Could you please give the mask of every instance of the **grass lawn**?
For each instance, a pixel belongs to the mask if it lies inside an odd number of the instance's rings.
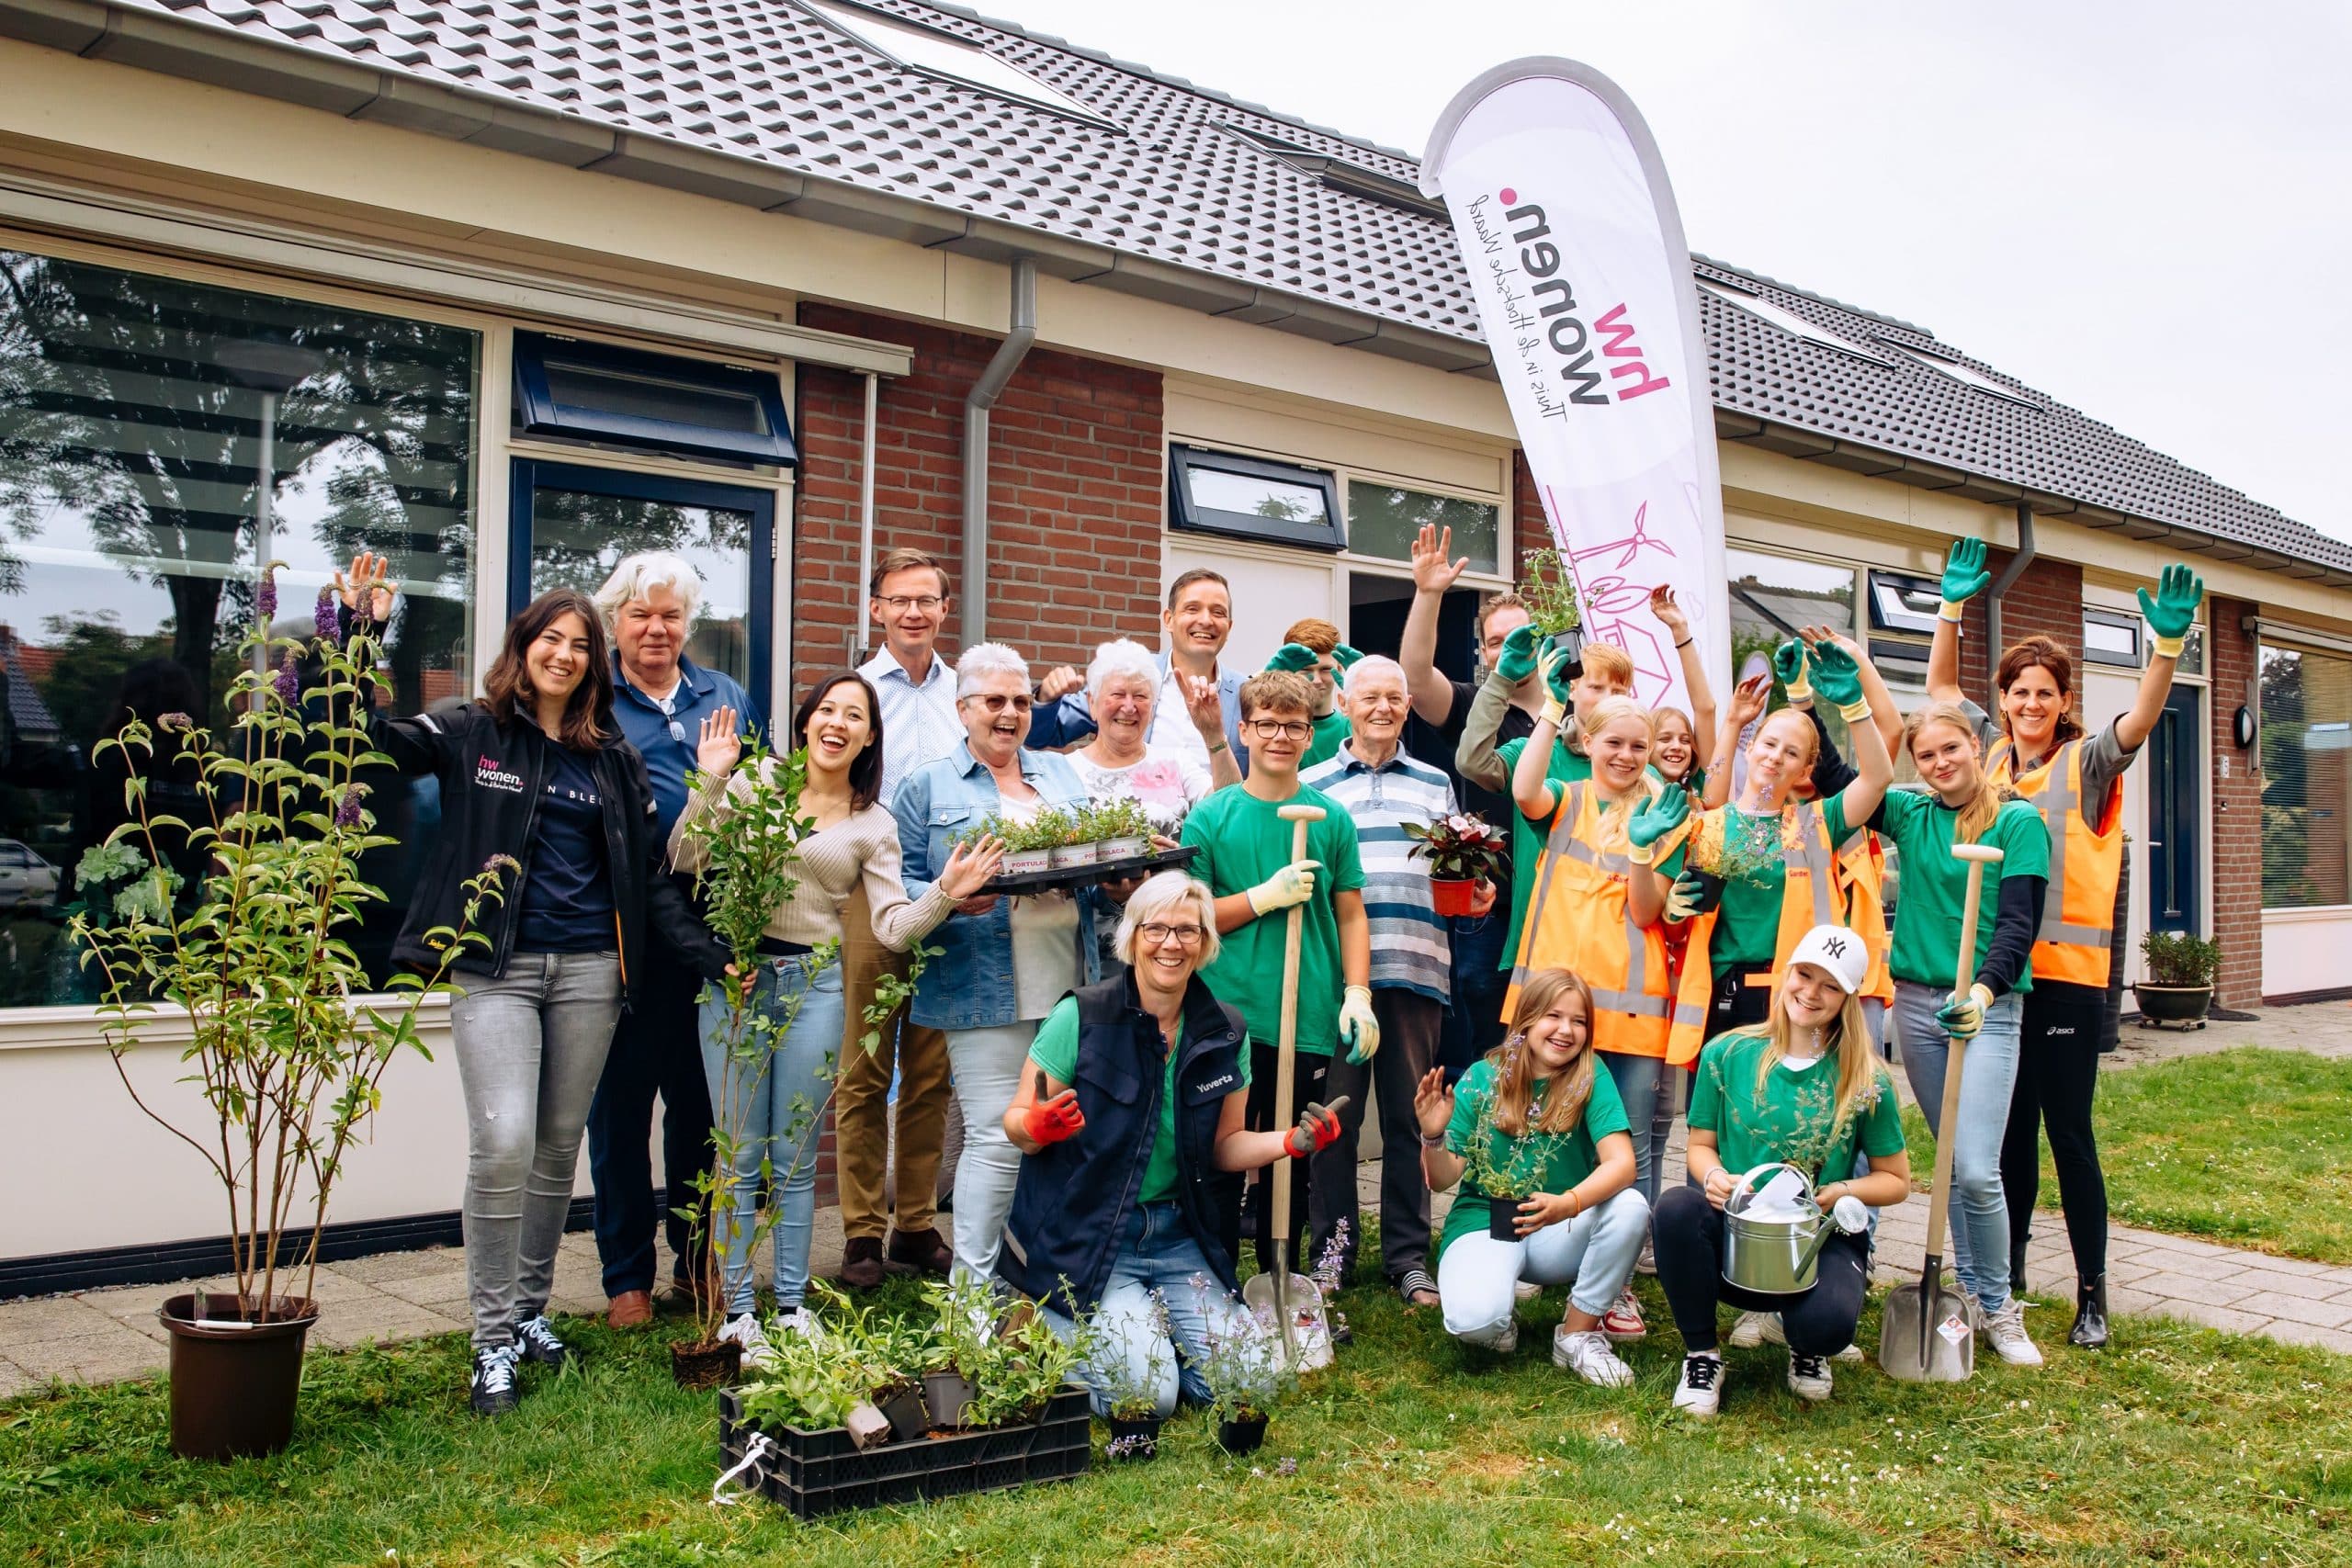
[[[2113,1217],[2120,1223],[2265,1252],[2336,1264],[2352,1264],[2352,1062],[2329,1060],[2298,1051],[2240,1047],[2211,1055],[2179,1058],[2100,1076],[2094,1115]],[[1932,1172],[1933,1146],[1917,1108],[1905,1109],[1915,1174],[1924,1181]],[[2060,1197],[2045,1145],[2039,1207],[2055,1212]]]
[[[1805,1409],[1781,1387],[1782,1351],[1732,1352],[1725,1413],[1710,1427],[1670,1418],[1666,1404],[1679,1348],[1649,1280],[1653,1338],[1629,1351],[1641,1381],[1628,1391],[1594,1391],[1551,1368],[1547,1344],[1560,1293],[1523,1307],[1521,1350],[1503,1364],[1453,1346],[1430,1313],[1408,1314],[1385,1290],[1351,1292],[1357,1343],[1277,1420],[1251,1462],[1224,1459],[1197,1413],[1172,1424],[1156,1464],[1108,1468],[1057,1486],[798,1525],[757,1500],[720,1510],[705,1502],[717,1469],[714,1401],[673,1389],[661,1338],[571,1325],[590,1359],[579,1373],[534,1384],[514,1416],[486,1424],[464,1413],[459,1338],[311,1358],[295,1447],[275,1459],[224,1467],[175,1461],[164,1450],[165,1393],[160,1382],[72,1391],[0,1404],[0,1561],[7,1563],[603,1565],[622,1568],[784,1562],[878,1568],[914,1563],[1528,1564],[1654,1559],[1679,1563],[2324,1563],[2352,1558],[2352,1359],[2154,1321],[2138,1325],[2113,1354],[2054,1352],[2041,1373],[2007,1371],[1987,1358],[1969,1385],[1904,1386],[1869,1367],[1839,1366],[1834,1401]]]

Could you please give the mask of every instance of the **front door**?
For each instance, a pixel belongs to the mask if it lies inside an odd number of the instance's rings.
[[[2145,749],[2148,775],[2148,855],[2147,922],[2150,931],[2201,934],[2200,841],[2203,829],[2203,798],[2200,737],[2201,688],[2175,685]]]
[[[626,555],[652,549],[675,553],[692,565],[703,579],[702,597],[687,649],[695,664],[733,676],[763,708],[770,702],[770,605],[774,558],[775,491],[517,457],[512,470],[511,535],[514,562],[510,610],[517,612],[541,592],[562,586],[593,595]]]

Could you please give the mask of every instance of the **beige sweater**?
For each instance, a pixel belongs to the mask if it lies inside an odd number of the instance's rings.
[[[798,885],[792,897],[775,912],[763,933],[770,939],[814,947],[842,937],[842,909],[862,876],[875,938],[892,952],[905,952],[953,913],[953,903],[943,886],[933,883],[921,900],[910,900],[903,884],[896,820],[890,812],[875,804],[810,835],[800,843]],[[697,873],[707,860],[705,840],[689,831],[690,825],[729,811],[726,796],[748,786],[739,773],[729,778],[725,793],[705,785],[694,793],[673,829],[668,848],[673,866],[681,872]]]

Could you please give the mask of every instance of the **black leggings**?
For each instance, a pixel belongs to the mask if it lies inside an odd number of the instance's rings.
[[[1731,1286],[1722,1275],[1725,1241],[1724,1218],[1701,1190],[1685,1185],[1662,1191],[1654,1213],[1653,1238],[1657,1274],[1688,1351],[1717,1348],[1716,1307],[1725,1303],[1746,1310],[1780,1313],[1788,1347],[1793,1353],[1831,1357],[1853,1343],[1868,1285],[1868,1236],[1834,1234],[1819,1254],[1815,1286],[1798,1296],[1759,1295]]]
[[[2099,1044],[2108,1010],[2102,1001],[2049,998],[2040,987],[2027,993],[2023,1002],[2019,1061],[2000,1159],[2014,1250],[2023,1251],[2038,1196],[2040,1133],[2046,1124],[2069,1239],[2078,1278],[2087,1281],[2105,1272],[2109,1219],[2108,1198],[2092,1122]]]

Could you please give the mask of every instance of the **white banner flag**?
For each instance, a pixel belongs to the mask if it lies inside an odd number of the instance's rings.
[[[1648,130],[1621,89],[1589,67],[1566,60],[1531,57],[1487,71],[1455,96],[1434,128],[1420,167],[1423,192],[1445,198],[1473,284],[1484,331],[1555,539],[1577,581],[1587,637],[1623,647],[1635,662],[1638,697],[1645,705],[1689,704],[1674,640],[1647,609],[1652,587],[1671,585],[1713,681],[1721,681],[1730,648],[1721,495],[1707,363],[1689,254],[1669,185]]]

